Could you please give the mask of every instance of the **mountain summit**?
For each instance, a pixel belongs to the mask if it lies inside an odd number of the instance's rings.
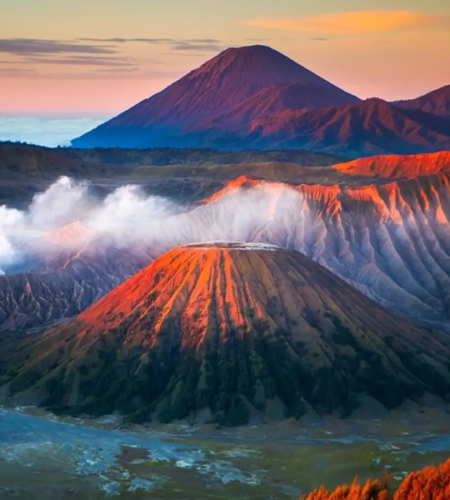
[[[358,98],[345,92],[274,49],[264,46],[256,45],[252,46],[227,49],[161,92],[141,102],[132,108],[72,142],[74,146],[83,148],[102,147],[125,147],[138,148],[162,146],[182,146],[187,145],[182,136],[187,130],[205,121],[220,120],[221,115],[225,115],[233,111],[234,117],[232,124],[233,128],[237,128],[246,121],[238,106],[245,102],[244,111],[249,107],[253,110],[258,109],[258,105],[254,103],[249,104],[248,100],[265,90],[258,100],[265,98],[267,91],[275,111],[300,107],[324,107],[334,105],[341,105],[358,102]],[[251,119],[261,116],[254,110]],[[261,112],[267,111],[263,105]]]
[[[292,416],[298,418],[313,408],[316,412],[348,414],[369,396],[391,409],[406,399],[419,399],[427,392],[444,397],[450,394],[450,336],[418,327],[382,308],[323,267],[297,252],[266,244],[204,243],[175,248],[111,292],[73,321],[49,331],[37,341],[31,336],[24,340],[25,345],[8,355],[8,348],[0,350],[0,383],[8,383],[10,394],[17,400],[33,401],[62,410],[103,414],[119,410],[140,420],[157,419],[164,421],[193,418],[231,424],[244,424],[254,419],[281,419]]]

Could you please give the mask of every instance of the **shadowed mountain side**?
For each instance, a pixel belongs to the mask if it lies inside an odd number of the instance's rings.
[[[345,105],[349,103],[349,96],[336,87],[330,88],[309,84],[290,83],[283,85],[275,85],[270,87],[264,88],[244,101],[239,103],[236,107],[215,118],[206,120],[193,127],[193,130],[198,130],[218,124],[228,130],[242,130],[243,127],[247,126],[254,120],[270,114],[286,110],[325,108],[330,106]]]
[[[419,110],[430,113],[449,119],[450,117],[450,85],[448,85],[428,93],[415,99],[399,101],[394,102],[394,104],[404,109]]]
[[[336,413],[345,416],[358,406],[358,395],[367,394],[389,408],[394,408],[407,398],[417,400],[428,392],[444,398],[450,394],[450,337],[437,331],[422,329],[390,313],[302,254],[272,246],[218,243],[193,245],[174,249],[110,293],[76,319],[41,336],[25,339],[20,350],[0,362],[2,381],[15,401],[32,401],[64,411],[103,414],[119,410],[137,420],[156,418],[164,422],[191,417],[201,421],[211,420],[230,425],[245,424],[256,419],[281,419],[291,416],[298,418],[313,408],[320,413]]]

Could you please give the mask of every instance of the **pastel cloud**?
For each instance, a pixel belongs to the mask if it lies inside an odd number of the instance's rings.
[[[206,52],[218,52],[226,48],[219,40],[210,38],[175,39],[167,38],[116,38],[80,38],[72,40],[59,40],[28,38],[0,38],[0,55],[9,56],[9,60],[0,60],[0,64],[7,64],[14,67],[1,70],[2,76],[26,76],[25,68],[17,68],[17,65],[33,65],[27,71],[32,70],[36,74],[37,66],[44,66],[48,69],[53,66],[79,67],[85,66],[113,68],[117,73],[121,71],[128,72],[137,70],[148,63],[158,64],[159,62],[152,59],[143,60],[128,56],[124,57],[120,49],[122,44],[133,43],[162,44],[179,53],[202,54]]]
[[[425,26],[432,26],[440,23],[444,18],[432,15],[408,10],[397,10],[395,11],[358,11],[286,18],[263,18],[244,21],[243,24],[251,26],[296,31],[344,34],[372,33],[396,30],[406,28]]]
[[[82,80],[87,79],[123,79],[132,76],[134,80],[147,78],[162,79],[167,79],[180,76],[180,72],[171,70],[159,71],[154,69],[154,64],[162,64],[161,61],[149,58],[144,58],[131,50],[123,50],[125,44],[159,44],[178,54],[198,55],[202,56],[208,52],[216,53],[226,48],[220,40],[212,38],[115,38],[79,38],[63,40],[59,39],[15,38],[0,38],[0,76],[4,79],[50,79],[54,78],[63,80],[74,79]]]
[[[138,43],[161,44],[166,44],[171,46],[171,50],[178,51],[190,51],[203,52],[208,51],[217,52],[227,47],[223,47],[220,40],[210,38],[200,39],[181,39],[159,38],[83,38],[77,40],[84,42],[107,43]]]
[[[100,57],[78,56],[66,56],[55,58],[39,57],[29,57],[23,62],[36,64],[59,65],[91,66],[107,66],[117,68],[115,67],[121,68],[136,67],[137,62],[134,62],[134,60],[128,59],[109,57]]]
[[[16,39],[0,39],[0,53],[6,53],[14,55],[23,56],[42,54],[48,55],[51,54],[70,53],[81,54],[112,54],[116,52],[113,47],[82,44],[76,44],[72,42],[52,40],[14,38]]]

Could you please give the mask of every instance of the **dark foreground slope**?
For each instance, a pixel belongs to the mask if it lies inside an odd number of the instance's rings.
[[[232,165],[259,164],[267,162],[284,162],[301,165],[306,167],[329,166],[341,161],[345,161],[345,157],[297,150],[283,151],[220,151],[209,149],[178,149],[174,148],[146,149],[104,148],[85,149],[65,148],[62,153],[72,158],[95,163],[121,166],[133,168],[138,167],[157,167],[190,166],[193,174],[198,167],[206,167]]]
[[[252,419],[282,419],[289,416],[298,418],[310,411],[348,415],[367,395],[391,409],[408,398],[417,400],[427,392],[446,398],[450,393],[450,338],[439,332],[420,328],[390,313],[358,292],[324,268],[297,252],[264,245],[218,244],[197,244],[172,250],[106,296],[76,319],[43,335],[3,343],[0,367],[4,389],[16,401],[41,404],[65,411],[104,414],[119,410],[139,420],[156,419],[163,421],[188,418],[242,425]]]

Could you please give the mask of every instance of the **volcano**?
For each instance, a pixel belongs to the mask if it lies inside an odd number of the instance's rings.
[[[257,45],[237,48],[229,48],[159,93],[141,102],[132,108],[72,142],[75,147],[85,148],[104,147],[117,147],[138,148],[172,146],[185,147],[192,138],[186,139],[185,133],[203,122],[207,124],[223,116],[227,119],[223,126],[234,130],[242,127],[250,117],[255,118],[266,112],[302,107],[321,107],[354,103],[360,99],[342,90],[270,47]]]
[[[49,331],[42,336],[27,336],[19,350],[15,339],[13,351],[3,346],[0,367],[1,381],[15,400],[39,403],[58,411],[83,412],[98,415],[120,410],[135,421],[158,419],[163,422],[188,418],[234,425],[247,423],[257,418],[267,420],[300,417],[309,411],[347,415],[368,396],[393,409],[407,399],[419,400],[427,392],[443,397],[450,395],[450,337],[440,332],[421,328],[389,312],[354,289],[323,267],[297,252],[265,244],[201,243],[176,248],[163,255],[148,267],[111,292],[73,321]]]

